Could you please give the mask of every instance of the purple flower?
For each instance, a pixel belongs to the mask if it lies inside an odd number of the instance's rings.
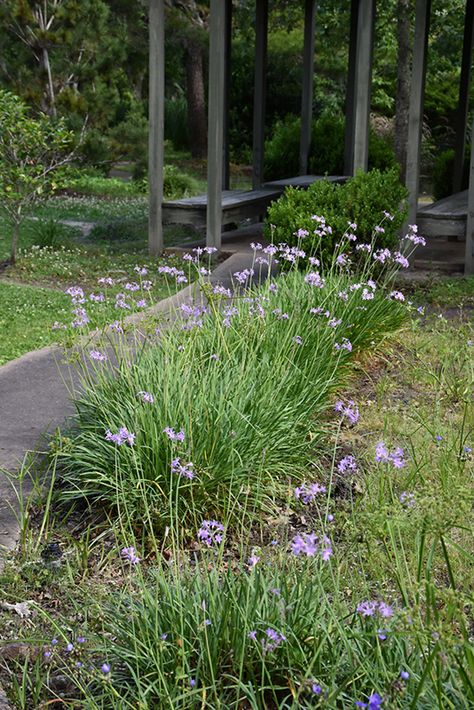
[[[383,700],[377,693],[374,693],[369,696],[367,703],[360,701],[356,701],[355,704],[357,707],[368,708],[368,710],[380,710],[381,706],[382,706]]]
[[[87,324],[90,320],[86,311],[84,308],[78,306],[77,308],[73,310],[74,315],[76,316],[75,320],[71,324],[73,328],[78,328],[82,327]]]
[[[282,634],[269,627],[266,629],[265,634],[266,638],[262,639],[262,647],[265,652],[271,652],[275,650],[282,642],[286,641],[286,637]]]
[[[318,495],[326,492],[326,487],[317,483],[303,483],[302,485],[295,488],[294,491],[294,495],[296,499],[301,501],[302,503],[306,505],[314,503]]]
[[[189,683],[190,687],[193,688],[195,687],[197,683],[196,679],[192,678],[190,678]]]
[[[336,402],[335,407],[335,411],[341,414],[343,418],[347,418],[350,424],[355,424],[358,420],[360,415],[358,408],[352,400],[348,400],[347,404],[342,401]]]
[[[336,264],[339,266],[343,267],[347,265],[349,261],[349,260],[346,254],[342,253],[336,259]]]
[[[110,277],[102,277],[98,279],[98,283],[102,285],[109,286],[115,285],[114,284],[114,280]]]
[[[71,297],[73,304],[82,304],[85,302],[84,293],[83,289],[78,286],[71,286],[64,292]]]
[[[369,601],[365,601],[360,603],[357,607],[357,612],[361,614],[364,617],[374,616],[377,610],[377,606],[375,602]]]
[[[404,268],[408,268],[409,267],[409,263],[408,259],[399,252],[395,252],[393,256],[394,261],[400,265]]]
[[[205,619],[204,622],[204,626],[210,626],[212,623],[213,622],[209,619]]]
[[[74,648],[73,644],[70,642],[69,642],[66,647],[66,652],[71,653]]]
[[[146,391],[140,391],[137,393],[137,397],[141,399],[144,403],[154,404],[154,396],[150,393]]]
[[[183,430],[178,431],[180,432],[176,432],[170,427],[166,427],[163,431],[168,437],[171,441],[176,441],[183,442],[185,438],[185,434]]]
[[[344,337],[341,343],[335,343],[334,347],[336,351],[345,350],[349,351],[347,352],[352,352],[352,344],[348,339]]]
[[[315,533],[304,533],[295,536],[291,544],[291,551],[295,556],[304,555],[308,557],[313,557],[318,551],[324,561],[327,561],[332,554],[332,548],[330,540],[325,535],[320,541]]]
[[[257,631],[255,630],[253,630],[248,633],[248,638],[252,640],[256,640],[257,635]]]
[[[48,650],[44,652],[43,656],[46,658],[50,658],[52,654],[52,652]]]
[[[139,276],[144,276],[148,274],[148,271],[146,267],[142,267],[136,266],[135,265],[134,270]]]
[[[399,447],[395,448],[392,452],[389,451],[384,442],[380,442],[376,445],[376,449],[375,458],[376,462],[387,463],[391,463],[396,468],[403,468],[405,465],[404,457],[404,453],[403,449]]]
[[[109,664],[107,663],[103,663],[101,666],[101,670],[103,674],[107,674],[110,673],[111,668]]]
[[[129,561],[131,565],[135,565],[139,563],[140,559],[136,553],[135,547],[131,546],[122,548],[121,553],[121,557],[126,560]]]
[[[78,637],[77,638],[77,643],[81,644],[86,643],[86,638],[81,636],[80,636]]]
[[[180,459],[181,458],[177,457],[172,460],[171,465],[171,471],[179,476],[187,478],[192,480],[194,477],[193,463],[189,462],[186,464],[182,464]]]
[[[303,341],[301,337],[302,336],[297,335],[293,338],[293,342],[294,342],[299,345],[302,345]]]
[[[104,353],[98,350],[91,350],[89,353],[91,359],[96,361],[103,362],[107,360],[107,356],[106,353]]]
[[[147,303],[145,299],[139,299],[141,300],[137,300],[136,303],[137,308],[145,308],[147,307]]]
[[[411,492],[404,491],[399,495],[399,500],[402,505],[407,508],[411,508],[415,506],[416,504],[416,500],[414,494]]]
[[[165,633],[161,634],[160,638],[162,641],[166,641],[167,637],[168,637],[168,633]]]
[[[119,446],[127,443],[131,446],[134,445],[136,434],[129,432],[123,425],[115,435],[109,430],[106,431],[105,439],[114,443]]]
[[[384,618],[390,618],[394,613],[393,608],[389,605],[384,602],[379,602],[378,607],[378,611],[380,615]]]
[[[400,673],[400,677],[404,680],[408,680],[410,676],[409,672],[402,670]]]
[[[322,687],[318,684],[316,683],[312,683],[311,686],[311,690],[313,694],[317,695],[321,695],[322,691]]]
[[[235,272],[233,275],[237,281],[241,284],[245,284],[247,280],[253,276],[254,274],[254,270],[252,269],[244,269],[243,271],[239,272]]]
[[[119,321],[116,320],[111,324],[110,325],[111,330],[115,331],[115,332],[123,334],[123,329]]]
[[[256,566],[260,560],[261,559],[260,556],[256,555],[257,554],[252,554],[249,558],[247,563],[249,568],[252,568]]]
[[[355,457],[351,455],[348,455],[341,459],[337,467],[339,473],[343,474],[348,472],[355,473],[359,470],[358,469]]]
[[[297,238],[304,238],[308,236],[309,236],[309,231],[305,229],[301,228],[300,228],[297,230],[298,231],[294,233]]]
[[[89,296],[89,300],[93,302],[103,302],[105,301],[105,297],[103,293],[102,292],[98,294],[91,293]]]
[[[324,288],[325,282],[318,272],[311,271],[304,277],[304,281],[308,284],[315,287],[320,288]]]
[[[214,544],[218,545],[222,542],[224,529],[224,526],[220,523],[214,520],[204,520],[201,524],[201,526],[198,531],[198,539],[205,543],[209,548]]]
[[[58,644],[58,640],[55,638],[53,638],[51,642],[51,646],[52,644],[53,646]]]
[[[377,632],[377,636],[380,641],[385,641],[387,638],[387,634],[386,630],[382,629],[378,629]]]

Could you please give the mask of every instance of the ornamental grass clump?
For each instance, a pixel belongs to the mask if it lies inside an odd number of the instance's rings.
[[[208,305],[191,302],[181,309],[177,323],[143,346],[134,361],[120,346],[107,360],[105,345],[84,355],[93,367],[84,373],[84,391],[77,399],[77,429],[57,455],[61,471],[60,499],[95,501],[119,513],[125,509],[135,525],[163,529],[176,517],[185,526],[193,527],[197,519],[242,519],[249,511],[274,509],[287,487],[289,476],[300,481],[325,430],[332,397],[350,374],[352,359],[406,322],[407,305],[388,298],[385,288],[372,281],[373,264],[378,261],[377,252],[364,254],[365,263],[356,276],[350,273],[349,259],[319,273],[318,260],[311,257],[305,271],[301,269],[305,249],[271,245],[264,249],[256,243],[254,267],[234,275],[241,287],[230,305],[226,289],[201,281]],[[252,276],[274,258],[294,266],[287,274],[256,287],[245,287]],[[382,266],[390,277],[398,266],[395,256],[385,254]],[[198,252],[184,260],[202,274]],[[169,277],[181,278],[184,271],[177,269]],[[153,401],[143,399],[142,393],[152,393]]]

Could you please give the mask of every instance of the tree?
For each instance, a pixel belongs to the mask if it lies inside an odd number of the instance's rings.
[[[54,171],[72,160],[73,133],[67,130],[62,119],[54,121],[44,113],[37,118],[30,117],[26,106],[20,98],[9,92],[0,90],[0,210],[5,213],[12,227],[12,234],[10,263],[14,264],[16,260],[19,231],[27,208],[48,196],[55,186],[53,180]]]

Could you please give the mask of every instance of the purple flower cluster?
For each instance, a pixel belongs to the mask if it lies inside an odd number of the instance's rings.
[[[81,304],[85,303],[85,299],[84,292],[82,288],[78,286],[72,286],[66,289],[65,293],[70,296],[73,304]]]
[[[139,558],[133,545],[129,547],[124,547],[121,551],[121,555],[122,559],[126,560],[132,565],[137,565],[140,561],[140,556]]]
[[[251,278],[254,274],[254,270],[252,269],[245,269],[242,271],[233,273],[234,278],[238,281],[238,283],[242,285],[246,283],[250,277]]]
[[[180,459],[181,458],[177,457],[172,460],[171,465],[171,471],[179,476],[187,478],[192,480],[194,477],[193,463],[189,462],[186,464],[182,464]]]
[[[404,455],[404,451],[402,448],[398,447],[394,449],[390,452],[389,450],[383,442],[379,442],[376,447],[375,460],[380,463],[390,463],[396,468],[403,468],[405,465]]]
[[[295,499],[300,501],[306,505],[314,503],[318,495],[326,492],[326,487],[317,483],[303,483],[302,485],[295,488],[294,493]]]
[[[318,272],[310,271],[305,275],[304,280],[306,283],[314,287],[320,288],[324,288],[325,282]]]
[[[131,446],[133,446],[135,441],[136,435],[128,431],[126,427],[122,426],[117,433],[113,433],[109,430],[106,431],[105,440],[110,441],[120,446],[126,443]]]
[[[405,239],[411,241],[415,245],[426,246],[426,241],[424,237],[418,235],[418,229],[417,225],[408,225],[408,232],[405,236]]]
[[[357,612],[363,617],[372,617],[377,615],[383,618],[389,618],[393,616],[394,612],[393,607],[384,602],[370,601],[364,601],[359,603],[357,607]]]
[[[356,460],[354,456],[348,455],[341,459],[338,464],[337,467],[338,472],[342,474],[351,473],[357,473],[358,469]]]
[[[343,337],[341,343],[335,343],[334,347],[336,351],[345,350],[349,351],[347,352],[352,352],[352,343],[347,338]]]
[[[220,523],[214,520],[203,520],[197,534],[199,540],[205,543],[209,548],[213,545],[218,545],[222,542],[224,529],[224,526]]]
[[[416,500],[415,495],[411,492],[404,491],[400,494],[399,499],[400,503],[406,508],[411,508],[415,506],[416,504]]]
[[[175,277],[177,283],[188,283],[188,280],[184,273],[184,271],[180,270],[175,267],[165,266],[158,267],[158,273],[167,275]]]
[[[370,710],[378,710],[382,707],[383,701],[382,697],[376,693],[372,693],[368,698],[368,702],[358,701],[355,702],[356,707],[367,708]]]
[[[145,391],[140,391],[137,393],[137,397],[143,401],[143,402],[151,404],[154,404],[155,400],[153,395],[149,392]]]
[[[103,362],[107,360],[107,356],[106,353],[104,353],[98,350],[91,350],[89,353],[91,359],[99,362]]]
[[[171,427],[166,427],[163,429],[163,433],[167,435],[167,436],[170,440],[175,442],[180,441],[178,442],[183,442],[185,438],[185,435],[184,430],[180,430],[179,432],[175,432]]]
[[[357,406],[351,399],[346,402],[340,401],[336,402],[334,409],[338,413],[343,417],[341,418],[347,418],[350,424],[355,424],[358,420],[360,416],[359,410]]]
[[[322,559],[326,561],[333,555],[332,545],[330,539],[324,534],[321,539],[314,533],[303,533],[295,536],[291,544],[291,551],[295,556],[304,555],[308,557],[312,557],[319,553]]]

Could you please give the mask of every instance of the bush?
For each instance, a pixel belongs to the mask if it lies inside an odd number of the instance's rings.
[[[433,196],[436,201],[453,194],[453,183],[455,152],[453,148],[439,153],[435,160],[433,171]],[[469,182],[470,154],[469,151],[466,151],[463,170],[462,182],[461,189],[467,189]]]
[[[337,116],[323,115],[312,123],[312,139],[309,160],[309,170],[311,174],[322,175],[344,175],[344,138],[345,122],[343,118]],[[286,119],[277,123],[270,139],[265,143],[265,178],[269,180],[293,176],[299,174],[300,118],[289,115]],[[369,139],[369,169],[385,170],[396,165],[394,152],[389,142],[371,129]]]
[[[372,242],[374,225],[378,225],[383,221],[384,232],[377,233],[375,243],[377,247],[392,247],[396,242],[399,230],[403,223],[406,213],[404,205],[406,191],[399,181],[398,170],[394,168],[385,172],[374,170],[367,173],[360,172],[353,178],[341,185],[322,180],[314,183],[306,190],[288,187],[283,196],[269,207],[265,224],[265,236],[276,243],[283,242],[294,245],[300,242],[296,234],[299,229],[304,229],[311,235],[304,239],[305,248],[311,253],[318,253],[324,260],[331,259],[336,244],[347,229],[349,222],[356,222],[358,242]],[[332,235],[326,235],[323,242],[314,234],[315,226],[314,215],[322,216],[332,229]],[[384,217],[385,210],[395,217],[392,221]]]

